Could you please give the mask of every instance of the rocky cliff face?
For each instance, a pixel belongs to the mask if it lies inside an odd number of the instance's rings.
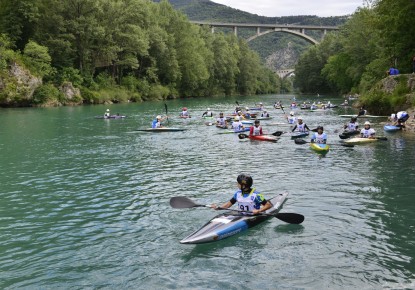
[[[28,70],[16,63],[12,63],[9,70],[9,74],[0,78],[0,104],[4,106],[11,106],[22,105],[24,106],[32,103],[33,99],[33,94],[36,89],[37,88],[42,85],[42,79],[35,76],[31,74]]]
[[[275,71],[285,69],[290,69],[294,68],[296,63],[297,63],[299,56],[297,52],[293,49],[291,43],[290,44],[289,42],[287,47],[277,51],[272,54],[266,58],[266,66],[270,68],[271,70]]]

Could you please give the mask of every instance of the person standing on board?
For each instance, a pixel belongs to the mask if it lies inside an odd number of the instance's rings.
[[[232,129],[233,127],[234,132],[238,132],[243,130],[244,128],[244,127],[241,121],[240,122],[241,118],[240,116],[235,116],[234,121],[232,124]]]
[[[304,121],[303,120],[301,116],[300,115],[297,119],[297,123],[292,130],[292,132],[296,131],[297,130],[299,132],[306,132],[310,131],[310,130],[306,124],[302,122]]]
[[[361,131],[361,138],[368,138],[372,139],[376,137],[375,136],[376,131],[372,128],[370,127],[371,125],[369,121],[367,121],[364,123],[364,127]]]
[[[110,110],[108,109],[106,109],[106,112],[104,114],[104,118],[109,118],[110,116]]]
[[[350,132],[358,130],[359,123],[358,125],[357,119],[356,117],[352,117],[349,123],[344,125],[344,129]]]
[[[263,135],[263,133],[262,126],[260,126],[260,122],[259,120],[255,120],[254,122],[254,126],[252,126],[250,127],[250,131],[249,136],[256,136]]]
[[[254,188],[252,188],[253,180],[251,176],[246,174],[240,174],[237,178],[238,189],[230,200],[218,208],[217,204],[212,204],[211,207],[215,209],[224,208],[228,208],[237,203],[239,210],[244,211],[252,212],[254,215],[265,211],[271,208],[272,204],[267,200],[264,197],[261,193]]]
[[[318,126],[317,128],[317,132],[314,133],[311,138],[311,143],[324,144],[326,144],[327,139],[327,135],[328,134],[324,133],[324,128],[322,126]]]
[[[216,126],[222,128],[227,128],[227,122],[225,117],[224,116],[223,112],[220,112],[219,117],[220,118],[217,118],[216,122]]]
[[[161,123],[163,121],[167,118],[167,116],[164,118],[163,118],[159,115],[158,115],[155,120],[152,121],[152,126],[153,130],[155,128],[161,128],[163,127]]]

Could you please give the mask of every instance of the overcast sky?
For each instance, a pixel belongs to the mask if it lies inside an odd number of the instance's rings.
[[[363,6],[364,0],[211,0],[214,2],[222,4],[227,6],[254,14],[271,17],[282,16],[305,15],[315,15],[323,17],[348,15],[354,13],[357,8]]]

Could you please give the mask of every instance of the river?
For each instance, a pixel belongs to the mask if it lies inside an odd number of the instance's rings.
[[[333,145],[329,153],[323,157],[311,151],[307,145],[298,145],[283,135],[277,143],[241,141],[234,134],[219,134],[221,130],[205,124],[200,117],[208,106],[215,112],[231,112],[237,102],[251,107],[261,100],[269,109],[278,98],[288,105],[293,96],[265,95],[234,99],[215,98],[166,101],[170,117],[167,126],[187,128],[185,132],[162,133],[158,134],[133,131],[149,126],[155,115],[165,113],[164,101],[103,106],[0,109],[0,255],[0,288],[9,289],[255,289],[415,289],[415,138],[413,133],[401,132],[386,135],[378,122],[385,119],[371,119],[379,136],[386,136],[389,140],[350,148]],[[219,203],[228,201],[236,189],[236,176],[244,172],[252,174],[256,188],[269,197],[284,191],[289,191],[289,198],[282,211],[303,214],[306,220],[300,225],[291,225],[274,218],[246,232],[212,244],[196,245],[183,245],[178,242],[218,213],[207,208],[171,209],[169,199],[174,196],[185,196],[201,204]],[[338,115],[356,113],[351,109],[338,108],[324,112],[298,112],[310,128],[323,124],[331,143],[338,143],[340,129],[347,120]],[[288,125],[274,125],[285,121],[280,110],[270,109],[273,120],[262,122],[265,131],[288,130]],[[128,118],[113,120],[94,119],[98,115],[102,115],[107,107],[114,113],[126,114]],[[188,107],[193,118],[184,121],[177,116],[182,106]],[[329,101],[338,104],[343,100],[333,97]],[[297,96],[298,101],[309,99]]]

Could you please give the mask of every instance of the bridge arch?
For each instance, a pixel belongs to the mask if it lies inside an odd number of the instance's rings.
[[[250,37],[245,41],[249,42],[261,36],[271,33],[276,32],[280,32],[289,33],[295,35],[296,35],[315,45],[319,43],[318,41],[313,38],[309,36],[304,33],[294,30],[284,29],[278,28],[274,28],[276,29],[264,31]]]
[[[199,25],[206,25],[210,27],[213,34],[216,27],[225,27],[233,29],[233,33],[237,36],[238,28],[256,28],[256,34],[247,39],[247,42],[251,41],[259,37],[267,34],[273,32],[280,32],[289,33],[300,37],[304,39],[312,44],[317,44],[320,42],[304,33],[307,30],[314,30],[323,31],[323,37],[329,30],[332,31],[340,29],[335,26],[328,26],[306,25],[295,25],[273,24],[261,24],[239,23],[208,22],[196,21],[192,21],[190,22]]]

